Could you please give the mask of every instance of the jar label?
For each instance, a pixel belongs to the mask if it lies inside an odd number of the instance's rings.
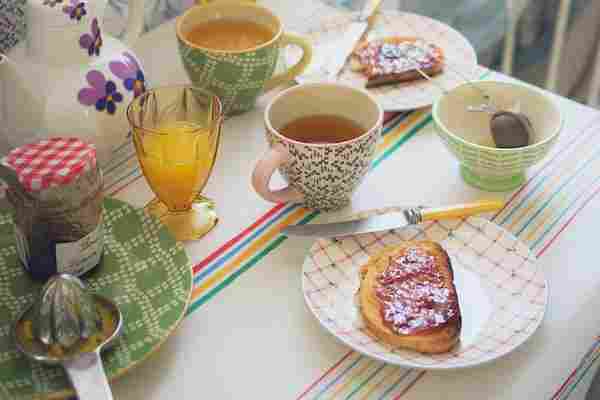
[[[103,223],[101,219],[97,227],[91,232],[79,240],[74,242],[56,244],[56,264],[58,273],[69,273],[77,276],[83,274],[96,266],[99,262],[103,252],[104,238]]]

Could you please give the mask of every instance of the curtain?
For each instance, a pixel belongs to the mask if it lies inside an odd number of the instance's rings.
[[[588,87],[600,36],[600,2],[596,0],[572,0],[569,20],[559,70],[556,92],[562,95],[584,102],[588,94]],[[544,88],[553,39],[553,34],[557,18],[559,0],[530,0],[518,22],[517,47],[515,53],[515,64],[513,74],[518,78]]]

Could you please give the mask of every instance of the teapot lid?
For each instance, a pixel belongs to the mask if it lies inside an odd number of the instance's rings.
[[[76,138],[67,138],[55,137],[19,147],[11,151],[7,156],[2,159],[2,164],[14,170],[20,183],[27,192],[34,192],[44,190],[50,187],[66,185],[72,182],[83,174],[96,166],[96,150],[94,145],[86,143]]]

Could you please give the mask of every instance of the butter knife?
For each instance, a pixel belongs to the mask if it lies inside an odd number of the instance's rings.
[[[428,208],[414,207],[395,212],[350,221],[334,223],[299,225],[289,226],[282,229],[282,233],[286,235],[320,237],[340,237],[349,235],[397,229],[427,221],[443,219],[449,219],[470,216],[488,212],[498,211],[504,207],[504,202],[496,200],[483,200],[475,202],[436,208]]]
[[[329,79],[335,79],[345,64],[349,56],[358,42],[369,27],[369,19],[375,12],[379,6],[382,0],[365,0],[365,4],[355,20],[349,26],[340,39],[327,45],[331,50],[330,54],[321,69]]]

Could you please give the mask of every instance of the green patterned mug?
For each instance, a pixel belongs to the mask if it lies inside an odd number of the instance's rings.
[[[279,18],[266,8],[252,3],[217,2],[204,6],[195,6],[186,11],[177,21],[177,34],[180,54],[185,68],[190,79],[194,85],[217,94],[223,103],[224,110],[227,115],[239,114],[253,108],[257,97],[262,93],[292,80],[304,71],[313,56],[310,44],[300,37],[284,32]],[[227,19],[247,21],[268,26],[274,33],[272,39],[265,43],[256,47],[243,50],[216,50],[201,47],[187,39],[189,34],[197,25],[217,19]],[[292,44],[302,47],[303,55],[299,62],[282,73],[273,76],[279,56],[280,48]]]

